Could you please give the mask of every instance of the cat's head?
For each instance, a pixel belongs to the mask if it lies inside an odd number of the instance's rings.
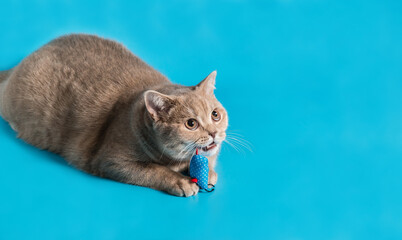
[[[226,130],[228,126],[228,116],[226,111],[214,95],[216,71],[214,71],[196,86],[190,87],[177,87],[165,94],[151,90],[145,92],[144,97],[145,105],[152,122],[155,136],[154,137],[160,149],[171,158],[179,160],[189,160],[194,153],[196,148],[199,148],[199,153],[205,156],[212,156],[218,152],[224,139],[226,138]]]

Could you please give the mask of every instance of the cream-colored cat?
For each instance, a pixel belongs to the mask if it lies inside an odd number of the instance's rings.
[[[26,58],[17,66],[11,70],[0,73],[0,111],[3,118],[9,122],[20,138],[33,145],[60,154],[70,163],[78,168],[95,175],[126,183],[148,187],[179,196],[189,196],[197,194],[198,186],[181,173],[188,168],[189,161],[196,148],[209,159],[210,165],[209,179],[212,184],[216,184],[217,176],[214,170],[217,155],[222,143],[226,136],[225,132],[228,125],[228,116],[222,105],[218,102],[213,93],[216,75],[214,71],[198,85],[190,87],[173,84],[165,77],[135,56],[122,45],[112,41],[89,35],[69,35],[55,39]]]

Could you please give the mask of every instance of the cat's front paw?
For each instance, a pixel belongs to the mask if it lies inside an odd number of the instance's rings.
[[[168,189],[168,194],[169,193],[176,196],[183,196],[187,197],[192,196],[197,194],[199,190],[199,188],[197,184],[191,181],[191,178],[185,177],[181,178],[180,178],[174,183],[172,188],[170,189]]]
[[[218,178],[218,176],[216,172],[212,170],[210,170],[209,173],[208,180],[208,184],[216,185]]]

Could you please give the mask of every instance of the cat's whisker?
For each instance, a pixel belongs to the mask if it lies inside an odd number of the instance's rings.
[[[229,144],[229,146],[230,146],[238,152],[240,153],[239,149],[227,139],[223,141]]]
[[[190,154],[192,149],[190,149],[186,151],[183,155],[183,157],[189,154]],[[190,157],[190,159],[191,159],[191,158]]]
[[[191,143],[187,145],[178,155],[178,156],[180,159],[186,155],[189,149],[191,149],[191,147],[195,144]]]
[[[184,151],[194,143],[190,143],[186,145],[177,155],[172,157],[172,158],[166,166],[168,167],[172,165],[174,159],[175,160],[180,162],[182,160],[181,156]]]
[[[240,138],[244,140],[245,140],[243,135],[235,133],[227,133],[227,136],[231,136]]]
[[[177,155],[176,159],[180,161],[185,156],[189,154],[193,149],[193,147],[197,144],[194,142],[192,142],[190,143],[183,148]]]
[[[187,147],[188,147],[193,143],[190,143],[184,147],[177,155],[178,156],[179,156],[185,151]]]
[[[240,134],[237,134],[229,133],[228,132],[227,137],[230,137],[235,138],[244,142],[251,146],[252,144],[248,141],[245,139],[243,138],[245,137]]]
[[[253,152],[252,149],[251,149],[246,146],[245,146],[238,142],[234,141],[232,141],[232,144],[236,146],[240,149],[243,151],[241,152],[246,152],[243,150],[249,150],[247,151]]]
[[[192,146],[187,149],[189,150],[187,150],[185,155],[191,155],[189,154],[194,155],[195,153],[194,148],[196,145],[196,143],[192,144],[194,145],[190,145]]]
[[[235,135],[239,136],[244,137],[244,136],[236,131],[232,130],[228,130],[225,132],[229,135]]]
[[[240,147],[247,149],[248,151],[253,152],[253,148],[252,144],[248,141],[244,139],[244,137],[240,134],[234,133],[228,133],[227,135],[227,139],[231,141],[232,144],[237,145]]]
[[[162,153],[159,159],[159,163],[162,158],[166,149],[166,146],[164,146]]]
[[[251,143],[248,142],[242,139],[235,138],[235,137],[230,136],[227,138],[233,141],[232,143],[235,143],[245,148],[251,152],[253,152],[252,148]]]

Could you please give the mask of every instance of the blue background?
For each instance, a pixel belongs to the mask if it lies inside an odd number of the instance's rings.
[[[252,152],[243,147],[239,152],[227,145],[223,148],[217,168],[220,178],[215,192],[188,198],[173,197],[150,189],[122,184],[90,176],[66,165],[60,157],[37,149],[15,138],[15,134],[4,120],[0,120],[0,197],[0,239],[326,239],[402,239],[402,1],[339,0],[335,1],[303,0],[259,1],[85,1],[10,1],[1,3],[0,38],[0,69],[8,69],[45,43],[62,34],[77,32],[91,33],[117,40],[175,82],[193,86],[213,70],[218,70],[216,95],[230,113],[230,132],[242,135],[252,146]]]

